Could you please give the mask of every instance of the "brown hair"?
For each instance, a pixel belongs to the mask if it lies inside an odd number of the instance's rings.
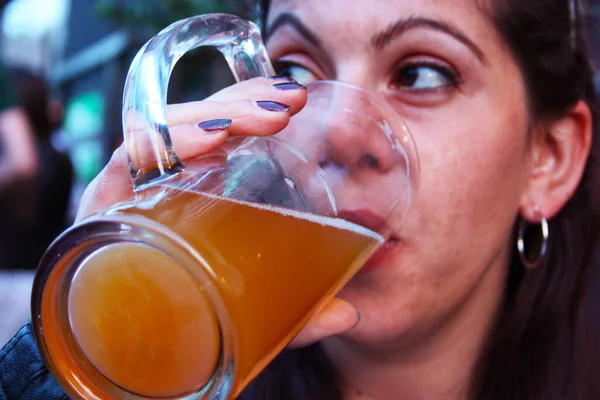
[[[480,360],[479,373],[474,377],[473,398],[484,400],[527,400],[600,399],[600,354],[598,345],[600,313],[598,293],[600,286],[597,274],[600,237],[600,173],[598,162],[600,155],[600,136],[592,70],[587,50],[582,16],[572,18],[571,7],[577,0],[489,0],[488,0],[491,7],[490,17],[511,50],[525,77],[532,119],[554,118],[564,114],[579,100],[585,100],[594,114],[593,148],[582,179],[574,195],[565,206],[550,222],[549,252],[537,269],[525,271],[515,251],[510,268],[504,310]],[[246,391],[241,398],[259,400],[342,399],[335,373],[319,345],[315,344],[304,349],[284,351],[272,362]],[[269,1],[263,0],[265,16]]]
[[[529,105],[533,119],[557,117],[566,112],[579,100],[585,100],[594,114],[593,148],[582,179],[574,195],[560,212],[550,222],[549,254],[535,270],[525,272],[516,257],[511,264],[507,303],[488,348],[481,360],[482,373],[477,379],[479,399],[600,399],[600,387],[597,375],[600,371],[600,354],[598,350],[598,314],[594,307],[599,299],[594,297],[593,283],[597,278],[597,260],[600,231],[600,172],[598,168],[599,132],[596,97],[594,91],[593,74],[586,46],[583,17],[578,13],[572,14],[572,8],[578,5],[577,0],[494,0],[492,18],[521,68],[527,83]]]
[[[48,108],[50,101],[50,93],[48,85],[45,78],[26,69],[22,68],[13,68],[11,72],[17,94],[18,102],[18,106],[22,108],[28,120],[32,127],[33,133],[36,137],[43,139],[48,139],[52,131],[52,122],[49,116]]]

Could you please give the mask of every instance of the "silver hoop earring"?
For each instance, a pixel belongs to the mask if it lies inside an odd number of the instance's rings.
[[[521,261],[524,266],[530,269],[537,267],[546,254],[548,249],[549,228],[547,219],[541,214],[537,206],[534,211],[540,215],[540,225],[542,236],[542,241],[539,256],[534,260],[528,260],[526,255],[524,238],[525,230],[530,224],[522,218],[519,223],[517,245],[519,256]]]

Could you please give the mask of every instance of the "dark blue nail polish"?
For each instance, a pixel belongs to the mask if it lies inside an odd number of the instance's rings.
[[[306,87],[296,82],[286,82],[282,83],[274,84],[273,86],[278,89],[284,91],[302,89],[306,89]]]
[[[268,111],[279,112],[284,112],[288,111],[292,108],[291,107],[285,104],[274,101],[256,101],[256,105],[260,108]]]
[[[282,81],[293,82],[297,82],[292,78],[288,76],[276,75],[274,76],[269,77],[269,79],[277,81]]]
[[[214,120],[209,120],[198,123],[197,126],[204,131],[208,133],[216,133],[225,130],[231,126],[232,120],[230,119],[212,119]]]

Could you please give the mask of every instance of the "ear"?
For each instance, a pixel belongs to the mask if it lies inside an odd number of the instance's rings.
[[[521,215],[530,222],[539,222],[542,217],[549,219],[557,214],[560,210],[573,195],[582,177],[589,154],[592,140],[593,119],[589,106],[583,101],[579,101],[570,111],[558,119],[545,123],[531,143],[531,156],[532,166],[527,188],[523,194],[521,201]]]

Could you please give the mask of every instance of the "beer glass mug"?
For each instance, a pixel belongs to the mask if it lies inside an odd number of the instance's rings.
[[[37,343],[48,367],[70,397],[89,399],[228,399],[236,396],[287,345],[325,301],[336,293],[368,260],[377,258],[390,234],[397,229],[407,211],[416,185],[419,163],[412,138],[398,115],[376,96],[358,88],[338,82],[318,82],[308,85],[308,103],[283,131],[272,137],[232,137],[219,149],[191,160],[180,160],[173,147],[166,118],[166,96],[169,76],[177,60],[190,50],[202,45],[215,46],[223,53],[237,80],[275,75],[255,25],[231,15],[211,14],[176,22],[149,41],[134,58],[124,88],[123,127],[134,190],[131,200],[113,206],[74,225],[53,242],[39,265],[32,294],[32,319]]]

